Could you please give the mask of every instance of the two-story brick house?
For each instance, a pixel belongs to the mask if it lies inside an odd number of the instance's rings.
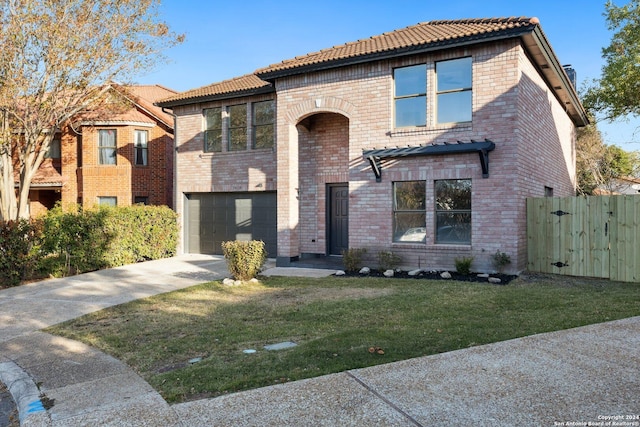
[[[587,116],[569,79],[535,17],[428,22],[302,56],[257,70],[252,74],[182,93],[159,102],[176,113],[176,207],[183,220],[183,252],[220,253],[220,242],[235,239],[263,239],[279,265],[288,265],[304,257],[339,255],[344,248],[366,248],[373,260],[378,252],[390,250],[402,256],[404,266],[440,269],[453,267],[455,258],[474,257],[474,270],[491,270],[491,256],[498,250],[511,256],[511,271],[522,270],[526,264],[526,197],[569,196],[575,192],[575,129],[587,123]]]
[[[122,86],[112,85],[110,97],[114,100],[114,107],[92,109],[76,117],[57,133],[47,156],[33,180],[29,197],[30,215],[36,216],[51,208],[60,200],[64,206],[77,203],[86,207],[101,204],[126,206],[135,203],[173,206],[173,116],[153,103],[159,100],[178,93],[158,85]]]

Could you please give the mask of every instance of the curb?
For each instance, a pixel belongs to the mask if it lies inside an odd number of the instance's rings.
[[[15,362],[0,362],[0,379],[7,387],[17,405],[19,416],[21,426],[46,426],[50,425],[49,417],[41,400],[41,394],[38,388],[29,375],[21,368]]]

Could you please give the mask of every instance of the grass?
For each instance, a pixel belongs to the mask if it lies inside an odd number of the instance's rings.
[[[113,307],[49,328],[48,332],[85,342],[122,360],[134,369],[170,402],[186,401],[415,357],[433,354],[545,332],[640,315],[640,284],[634,284],[550,276],[524,276],[506,286],[458,282],[376,278],[264,278],[262,282],[230,287],[214,282]],[[297,347],[280,351],[265,351],[264,345],[293,340]],[[385,354],[369,353],[369,347],[380,347]],[[243,354],[244,349],[257,349],[255,354]],[[194,358],[203,358],[199,363],[189,363]]]

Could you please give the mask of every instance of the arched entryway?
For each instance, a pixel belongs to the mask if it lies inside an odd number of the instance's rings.
[[[298,163],[299,229],[299,247],[301,255],[340,255],[343,249],[348,249],[348,209],[349,141],[349,119],[341,114],[330,112],[319,112],[305,117],[299,121],[296,127],[298,134]]]

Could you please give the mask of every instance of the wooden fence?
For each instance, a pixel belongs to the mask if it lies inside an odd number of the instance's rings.
[[[597,277],[626,282],[640,282],[640,196],[630,196],[602,196],[555,198],[537,198],[527,199],[528,271],[579,276]]]

